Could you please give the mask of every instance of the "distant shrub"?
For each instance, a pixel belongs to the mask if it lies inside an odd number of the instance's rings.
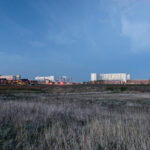
[[[122,87],[121,86],[120,91],[122,91],[122,92],[127,90],[127,87]]]
[[[107,87],[106,90],[109,91],[114,91],[114,88],[112,87]]]

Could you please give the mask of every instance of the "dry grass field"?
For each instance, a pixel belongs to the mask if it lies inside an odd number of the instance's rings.
[[[114,92],[110,91],[92,92],[74,92],[70,93],[64,92],[54,93],[46,92],[42,93],[38,92],[1,92],[0,97],[0,150],[150,150],[150,93],[132,92]]]

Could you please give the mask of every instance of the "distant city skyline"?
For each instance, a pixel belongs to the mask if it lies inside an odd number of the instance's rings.
[[[45,76],[52,75],[61,76],[65,75],[70,76],[76,81],[89,81],[91,72],[114,73],[125,72],[130,73],[133,79],[150,79],[150,60],[149,62],[150,54],[150,14],[149,12],[150,4],[149,0],[80,0],[56,0],[52,1],[48,0],[1,0],[0,5],[0,75],[12,75],[21,74],[23,78],[33,79],[37,76]]]

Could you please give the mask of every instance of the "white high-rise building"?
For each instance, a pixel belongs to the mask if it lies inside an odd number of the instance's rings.
[[[122,73],[116,73],[104,74],[100,74],[92,73],[91,76],[91,81],[105,80],[110,81],[120,81],[127,82],[125,81],[130,80],[130,74]]]
[[[91,73],[91,81],[97,81],[97,74],[95,73]]]

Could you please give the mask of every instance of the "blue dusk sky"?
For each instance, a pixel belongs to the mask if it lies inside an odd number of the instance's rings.
[[[114,73],[125,72],[131,74],[131,78],[135,79],[150,78],[150,0],[0,0],[0,74],[20,74],[24,77],[32,79],[38,75],[42,76],[53,75],[65,75],[72,76],[75,81],[86,81],[90,80],[90,73],[94,72],[99,73]]]

